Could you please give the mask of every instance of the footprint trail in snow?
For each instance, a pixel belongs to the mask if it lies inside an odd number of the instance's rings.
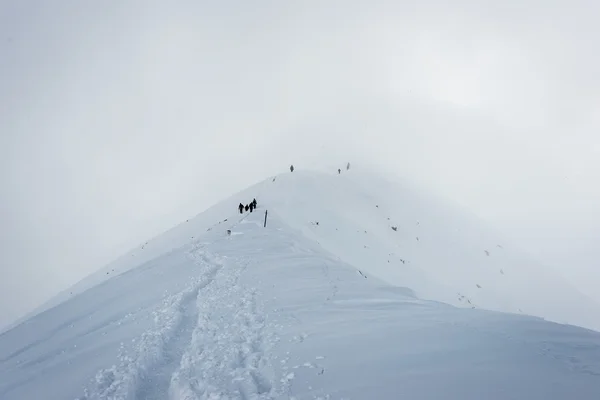
[[[274,396],[273,373],[269,359],[265,355],[274,341],[272,334],[267,334],[265,318],[258,308],[256,291],[240,285],[239,280],[249,261],[244,261],[235,268],[225,268],[216,276],[212,285],[207,287],[198,298],[198,322],[192,334],[191,342],[181,360],[181,364],[172,377],[169,390],[169,399],[175,400],[210,399],[266,399]]]
[[[196,245],[189,254],[194,262],[202,271],[201,276],[184,290],[165,299],[163,306],[154,313],[155,328],[145,332],[137,342],[132,355],[120,355],[121,364],[98,372],[92,391],[87,389],[81,400],[175,399],[265,399],[274,397],[273,373],[265,352],[275,340],[274,333],[266,334],[266,323],[257,303],[257,291],[239,284],[239,278],[250,261],[242,259],[221,258],[204,251],[202,245]]]

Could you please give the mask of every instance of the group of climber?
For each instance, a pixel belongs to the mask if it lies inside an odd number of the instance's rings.
[[[349,170],[350,168],[350,163],[348,162],[346,166],[346,170]],[[341,172],[341,169],[336,170],[338,171],[338,174],[341,174],[342,170]]]
[[[245,206],[241,203],[239,204],[238,209],[240,213],[241,214],[245,211],[243,210],[253,212],[254,208],[255,210],[257,206],[257,202],[255,198],[254,197],[253,201],[248,204],[245,205]]]

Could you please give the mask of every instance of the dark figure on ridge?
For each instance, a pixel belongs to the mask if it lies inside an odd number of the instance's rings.
[[[249,209],[249,205],[245,205],[245,211],[248,211]]]
[[[252,213],[254,209],[254,204],[252,201],[249,205],[249,211]]]
[[[256,210],[257,207],[257,202],[255,198],[254,198],[252,202],[253,205]]]
[[[244,209],[244,206],[241,202],[238,207],[240,214],[242,214]]]
[[[290,167],[290,171],[293,172],[294,171],[294,167],[292,164]]]

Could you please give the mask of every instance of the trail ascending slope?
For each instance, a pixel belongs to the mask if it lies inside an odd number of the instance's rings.
[[[263,332],[264,318],[257,308],[254,291],[240,286],[238,282],[248,263],[243,257],[238,258],[235,267],[231,265],[224,269],[225,265],[220,259],[204,251],[203,246],[196,244],[190,254],[193,261],[200,269],[200,277],[184,291],[168,299],[166,306],[155,313],[156,327],[144,333],[134,349],[134,358],[123,355],[121,364],[99,372],[96,378],[97,384],[84,398],[97,399],[124,398],[141,399],[164,399],[169,392],[172,398],[189,398],[193,394],[214,395],[224,388],[220,380],[224,377],[231,378],[232,387],[224,387],[228,391],[240,390],[246,396],[271,391],[270,379],[261,377],[260,365],[264,351],[268,349]],[[202,387],[195,385],[201,381]]]
[[[42,398],[63,399],[169,399],[174,400],[235,399],[394,399],[402,397],[425,399],[597,399],[600,372],[600,333],[575,327],[555,324],[535,318],[460,308],[420,299],[410,289],[387,285],[367,272],[348,265],[274,214],[263,229],[261,213],[255,213],[242,217],[231,213],[223,223],[157,258],[104,281],[0,336],[0,398],[6,400]]]
[[[238,394],[243,398],[250,398],[256,395],[269,395],[274,390],[269,365],[273,342],[266,329],[266,319],[261,308],[257,304],[257,289],[247,287],[239,282],[241,276],[251,262],[244,257],[235,260],[237,266],[219,274],[198,300],[199,316],[191,341],[182,358],[179,366],[172,376],[169,390],[171,398],[192,398],[199,393],[209,398],[227,393]]]
[[[191,339],[200,314],[198,305],[202,300],[208,286],[214,285],[215,277],[223,265],[217,262],[198,261],[197,265],[200,272],[197,278],[192,277],[193,282],[182,291],[166,298],[161,308],[153,312],[155,327],[143,333],[135,345],[132,358],[123,353],[120,365],[99,372],[96,378],[98,384],[94,391],[93,398],[160,398],[165,394],[169,384],[169,380],[185,348]]]

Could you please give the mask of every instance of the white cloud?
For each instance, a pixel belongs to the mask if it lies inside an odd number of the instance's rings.
[[[48,4],[32,1],[0,4],[0,121],[3,266],[0,291],[7,298],[24,298],[23,305],[0,310],[0,319],[11,318],[125,250],[264,176],[285,169],[290,162],[318,166],[365,158],[466,205],[549,261],[564,260],[581,242],[590,243],[600,217],[599,171],[600,83],[596,78],[600,57],[594,50],[600,43],[596,20],[600,6],[591,2],[435,2],[403,3],[346,1],[286,3],[229,1],[217,4],[187,1],[173,3],[121,2]],[[573,278],[584,281],[593,257],[585,256]]]

